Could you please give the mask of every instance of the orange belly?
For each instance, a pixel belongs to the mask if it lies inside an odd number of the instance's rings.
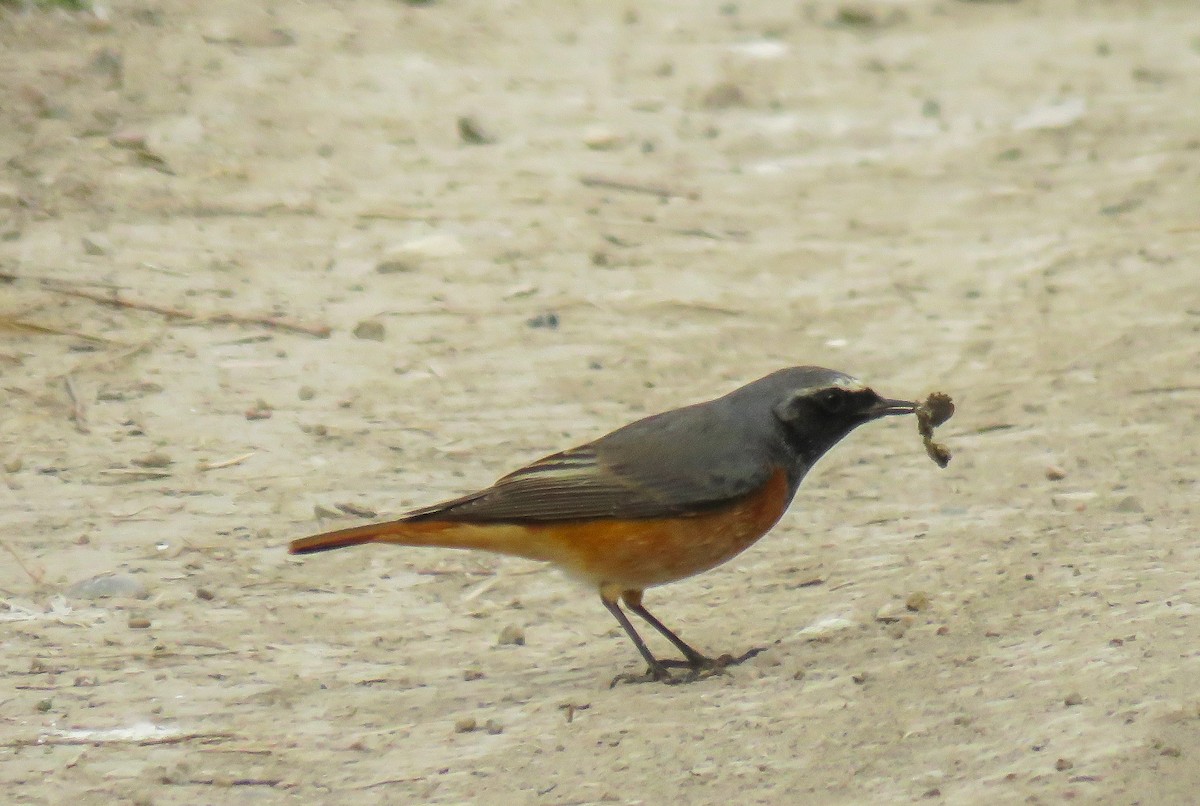
[[[524,525],[531,543],[546,547],[553,556],[543,557],[572,576],[597,585],[608,583],[638,590],[675,581],[703,572],[729,560],[757,541],[779,520],[789,503],[790,493],[785,472],[778,469],[764,488],[732,504],[691,517],[635,520],[602,520],[563,524]]]

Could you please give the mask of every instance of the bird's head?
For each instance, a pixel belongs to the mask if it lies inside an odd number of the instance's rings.
[[[788,371],[794,382],[781,389],[772,411],[784,429],[785,439],[807,465],[813,463],[824,453],[858,426],[881,417],[915,413],[915,402],[884,398],[859,380],[841,372],[813,367],[804,367]]]

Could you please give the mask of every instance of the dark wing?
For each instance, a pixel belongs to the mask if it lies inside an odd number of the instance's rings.
[[[443,519],[466,522],[545,522],[621,518],[639,519],[691,515],[743,496],[767,482],[774,468],[767,454],[744,430],[715,416],[710,406],[700,405],[648,417],[593,442],[546,457],[501,479],[483,491],[410,513],[413,520]]]

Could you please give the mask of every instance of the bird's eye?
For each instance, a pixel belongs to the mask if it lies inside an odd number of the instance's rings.
[[[837,414],[842,412],[846,407],[848,400],[848,396],[843,390],[837,389],[826,389],[815,395],[815,400],[820,407],[825,411],[832,414]]]

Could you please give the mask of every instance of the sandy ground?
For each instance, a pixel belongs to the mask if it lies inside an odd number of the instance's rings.
[[[0,8],[0,675],[0,783],[6,803],[1055,803],[1192,804],[1200,785],[1200,495],[1200,21],[1193,2],[665,2],[212,3],[115,1],[102,16]],[[715,652],[770,646],[748,665],[689,686],[608,685],[616,673],[640,671],[635,653],[593,594],[530,562],[431,550],[363,549],[299,560],[285,555],[287,539],[466,492],[537,456],[594,437],[643,414],[717,395],[776,368],[806,362],[852,371],[892,397],[948,390],[961,410],[941,433],[957,455],[945,472],[926,460],[910,421],[864,427],[820,464],[777,529],[732,564],[649,595],[648,605],[699,647]],[[70,596],[70,585],[110,571],[145,587],[147,598]],[[327,339],[230,315],[332,329]],[[112,296],[192,317],[101,303]],[[500,645],[505,627],[524,630],[525,645]],[[460,137],[462,117],[485,141]]]

